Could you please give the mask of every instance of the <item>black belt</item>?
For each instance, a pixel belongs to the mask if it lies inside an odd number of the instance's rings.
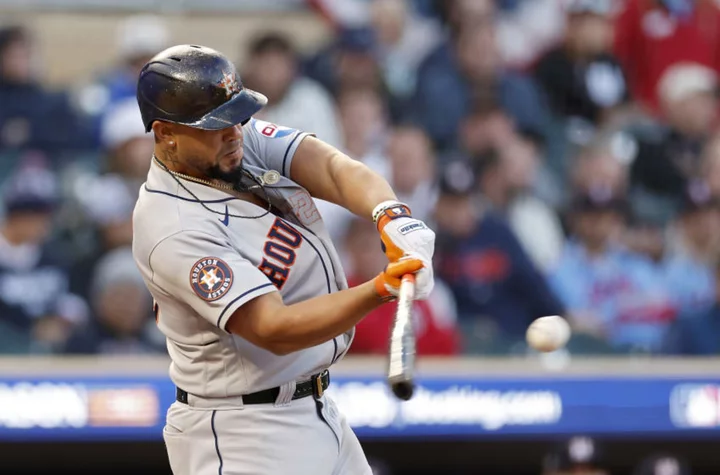
[[[317,399],[321,397],[329,385],[330,381],[329,371],[325,369],[322,373],[312,376],[310,380],[296,384],[296,388],[292,398],[293,400],[303,398],[311,395]],[[275,402],[280,392],[280,387],[276,387],[245,395],[242,395],[243,404],[266,404]],[[188,404],[188,393],[178,387],[176,390],[176,398],[178,402]]]

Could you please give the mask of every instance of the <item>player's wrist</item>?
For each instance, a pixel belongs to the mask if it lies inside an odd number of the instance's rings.
[[[380,215],[387,209],[391,207],[404,204],[396,200],[385,200],[376,205],[373,209],[371,216],[374,223],[376,223]]]
[[[373,222],[375,223],[378,230],[382,230],[387,223],[394,219],[405,217],[412,217],[410,207],[406,204],[396,200],[388,200],[380,203],[373,209],[372,216]]]

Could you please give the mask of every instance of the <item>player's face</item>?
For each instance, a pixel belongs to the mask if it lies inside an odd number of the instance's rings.
[[[230,182],[235,182],[241,175],[241,164],[243,156],[243,132],[241,124],[220,130],[204,130],[183,126],[179,127],[180,132],[176,137],[178,158],[183,163],[208,177],[220,179]]]

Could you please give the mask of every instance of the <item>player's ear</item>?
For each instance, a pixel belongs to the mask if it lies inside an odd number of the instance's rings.
[[[175,134],[171,123],[160,121],[155,121],[152,125],[152,129],[154,133],[155,137],[156,143],[161,143],[168,147],[175,147]]]

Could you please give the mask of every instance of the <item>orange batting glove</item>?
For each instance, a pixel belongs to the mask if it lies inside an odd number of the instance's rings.
[[[395,201],[388,201],[378,204],[373,211],[373,219],[380,233],[383,249],[390,263],[398,262],[404,258],[420,259],[423,263],[423,268],[416,273],[416,290],[415,299],[420,300],[426,299],[434,287],[434,278],[432,264],[435,242],[435,233],[423,222],[412,217],[408,205]]]
[[[388,201],[379,204],[373,212],[373,219],[380,233],[383,249],[390,262],[395,262],[404,256],[412,252],[419,254],[421,258],[430,264],[434,251],[435,234],[423,221],[413,218],[408,205],[395,201]]]
[[[415,258],[405,258],[396,262],[388,264],[385,268],[374,280],[375,290],[379,297],[384,300],[392,300],[398,296],[402,278],[406,274],[414,274],[426,266],[421,259]]]

